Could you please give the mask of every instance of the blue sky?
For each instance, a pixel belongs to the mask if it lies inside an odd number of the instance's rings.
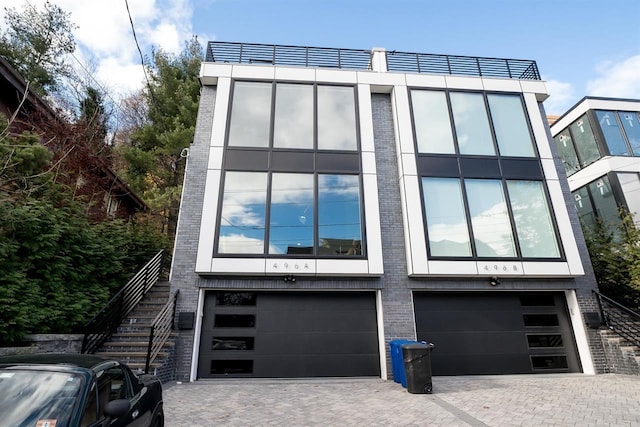
[[[203,43],[209,40],[366,49],[378,47],[399,51],[526,59],[535,59],[552,96],[545,103],[548,114],[561,114],[585,95],[640,98],[640,0],[340,0],[128,0],[140,46],[147,55],[154,46],[177,52],[194,33]],[[76,31],[78,50],[76,57],[94,71],[93,75],[116,93],[125,94],[141,87],[142,75],[138,53],[133,38],[124,0],[51,0],[71,13],[71,19],[80,27]],[[5,0],[2,4],[20,9],[25,0]],[[29,4],[39,7],[45,0],[30,0]]]

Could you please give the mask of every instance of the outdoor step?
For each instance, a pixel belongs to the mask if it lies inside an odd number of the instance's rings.
[[[95,353],[102,356],[109,357],[117,359],[121,359],[125,358],[128,359],[132,359],[139,358],[146,359],[147,355],[146,351],[129,352],[125,351],[104,351],[100,350]],[[165,352],[159,352],[157,357],[168,357],[169,353]]]

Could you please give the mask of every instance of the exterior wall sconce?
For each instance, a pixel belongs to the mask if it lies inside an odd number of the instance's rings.
[[[498,277],[493,276],[495,277],[490,277],[489,282],[490,285],[494,287],[500,285],[501,282],[500,281],[498,278]]]
[[[291,274],[289,275],[284,276],[284,281],[287,282],[296,282],[296,278],[292,275]]]

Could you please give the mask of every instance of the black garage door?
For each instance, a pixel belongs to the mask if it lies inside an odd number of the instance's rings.
[[[439,293],[415,292],[414,297],[415,313],[418,339],[433,342],[435,346],[432,352],[432,369],[434,375],[508,374],[530,373],[581,372],[563,293],[477,293],[473,292],[459,293]]]
[[[375,376],[380,376],[376,315],[375,292],[219,292],[211,291],[206,293],[200,347],[198,373],[199,379],[224,376],[282,377]]]

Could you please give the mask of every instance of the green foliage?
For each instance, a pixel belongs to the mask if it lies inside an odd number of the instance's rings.
[[[0,229],[0,341],[9,342],[19,340],[26,333],[68,332],[77,330],[96,313],[119,288],[145,263],[160,249],[166,245],[166,240],[159,238],[147,224],[129,224],[116,220],[92,224],[82,213],[83,207],[75,202],[60,207],[50,201],[30,199],[22,203],[14,204],[5,199],[0,201],[0,215],[3,219]]]
[[[194,135],[200,90],[198,77],[203,54],[202,48],[195,37],[188,42],[180,55],[175,56],[161,50],[154,52],[151,65],[148,71],[150,78],[150,84],[146,91],[147,117],[146,123],[132,131],[130,145],[121,147],[121,152],[126,164],[126,180],[137,193],[141,194],[156,216],[161,218],[163,227],[171,239],[175,232],[184,172],[185,162],[180,153],[191,144]]]
[[[597,281],[601,292],[607,296],[631,308],[640,308],[640,231],[634,223],[632,215],[621,211],[622,220],[619,226],[614,228],[610,225],[599,221],[593,226],[585,230],[585,237]]]
[[[44,5],[44,10],[38,10],[27,2],[21,11],[11,8],[5,8],[6,15],[5,19],[6,27],[0,37],[0,53],[31,85],[41,95],[53,92],[58,86],[60,77],[70,75],[72,69],[65,61],[65,55],[75,51],[75,43],[72,31],[76,27],[70,20],[70,14],[65,12],[59,7],[47,1]]]
[[[103,143],[107,134],[107,117],[102,94],[96,89],[92,87],[86,87],[86,96],[80,103],[80,114],[79,123],[85,127],[88,135],[92,141],[99,143]]]

